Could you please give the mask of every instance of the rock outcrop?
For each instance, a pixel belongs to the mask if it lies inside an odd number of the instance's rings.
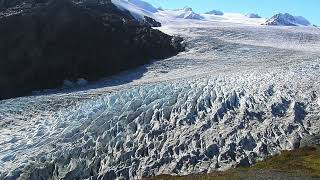
[[[247,14],[246,17],[251,18],[261,18],[261,16],[257,14],[253,13],[249,13],[251,14]]]
[[[213,10],[205,13],[206,14],[214,15],[218,15],[221,16],[225,14],[221,11],[217,10]]]
[[[120,10],[112,4],[110,0],[90,0],[82,1],[60,0],[1,0],[0,5],[1,13],[0,24],[0,86],[0,99],[27,95],[36,90],[61,87],[65,79],[74,80],[80,78],[84,78],[88,80],[94,80],[142,65],[153,59],[159,59],[174,55],[183,49],[180,38],[175,38],[153,29],[149,25],[136,21],[128,12]],[[150,17],[149,21],[155,23]]]

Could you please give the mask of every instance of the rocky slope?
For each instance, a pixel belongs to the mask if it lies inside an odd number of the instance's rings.
[[[269,25],[284,26],[309,26],[311,25],[309,21],[303,17],[299,16],[294,16],[290,14],[286,13],[283,14],[281,13],[275,15],[266,21],[267,22],[263,24],[265,25]]]
[[[158,12],[158,10],[150,4],[140,0],[111,0],[111,2],[121,10],[123,11],[127,11],[138,21],[154,27],[160,27],[161,25],[162,24],[154,19],[156,18],[153,14]]]
[[[150,25],[136,21],[128,12],[120,10],[116,7],[108,0],[91,0],[81,1],[59,0],[44,0],[12,1],[2,0],[0,3],[1,12],[0,27],[0,84],[2,88],[0,90],[0,99],[13,97],[30,94],[34,90],[60,87],[65,79],[74,80],[72,79],[83,78],[90,80],[95,80],[99,78],[117,73],[149,62],[153,59],[159,59],[174,55],[183,49],[180,43],[181,39],[172,37],[150,27]],[[150,17],[149,22],[153,22]]]

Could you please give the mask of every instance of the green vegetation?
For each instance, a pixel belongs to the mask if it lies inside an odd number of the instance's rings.
[[[199,179],[204,180],[215,180],[238,179],[301,179],[316,179],[320,178],[320,145],[316,145],[318,146],[307,147],[290,151],[283,151],[281,154],[273,156],[250,167],[241,167],[223,172],[217,172],[206,174],[201,174],[185,176],[177,176],[163,175],[151,178],[148,179],[153,180],[195,180]]]
[[[254,170],[263,169],[275,170],[287,172],[294,172],[311,175],[320,177],[320,145],[315,146],[302,148],[290,151],[284,151],[279,155],[274,156],[267,159],[249,168]]]

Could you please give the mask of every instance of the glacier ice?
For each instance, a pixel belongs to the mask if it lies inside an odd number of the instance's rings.
[[[185,174],[223,170],[240,165],[248,165],[286,149],[291,149],[298,146],[300,140],[307,136],[319,134],[320,121],[320,102],[319,87],[320,33],[318,29],[310,28],[269,27],[238,24],[227,22],[178,21],[159,28],[164,32],[184,36],[188,45],[187,51],[168,59],[147,65],[140,78],[124,84],[83,90],[76,92],[65,92],[48,95],[41,95],[0,101],[0,179],[15,179],[19,177],[23,179],[133,179],[162,174],[184,175]],[[114,77],[110,81],[125,79],[140,72],[133,71],[118,77]]]

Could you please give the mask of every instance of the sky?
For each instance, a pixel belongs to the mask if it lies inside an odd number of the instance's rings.
[[[165,9],[175,9],[182,8],[186,6],[193,8],[194,12],[202,13],[207,12],[211,10],[220,10],[224,12],[243,13],[243,14],[252,13],[258,13],[260,16],[268,18],[278,13],[289,13],[296,16],[302,16],[306,18],[313,24],[320,25],[320,0],[143,0],[150,3],[156,7],[161,7]]]

